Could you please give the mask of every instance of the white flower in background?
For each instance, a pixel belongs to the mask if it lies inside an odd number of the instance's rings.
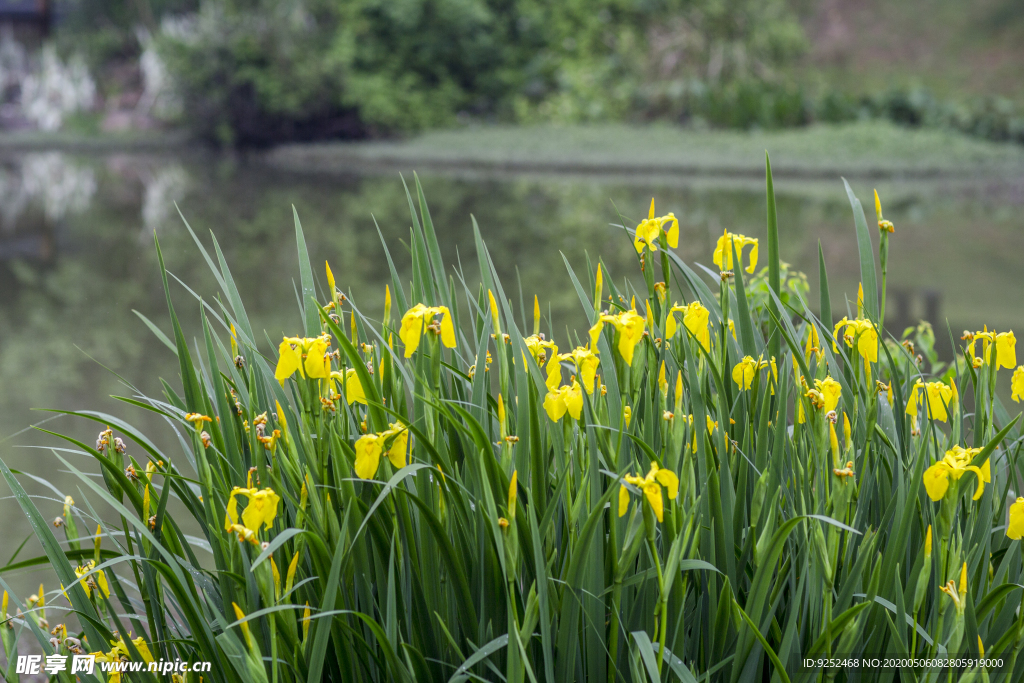
[[[143,177],[144,191],[143,204],[141,212],[144,230],[143,236],[149,238],[153,232],[161,226],[172,213],[175,203],[183,199],[188,188],[188,176],[182,167],[177,164],[171,164],[160,169],[154,174],[148,178]]]
[[[152,114],[157,117],[166,119],[178,116],[181,112],[181,102],[174,86],[173,80],[164,63],[149,32],[141,28],[137,32],[137,37],[142,48],[139,64],[143,85],[143,91],[135,110],[144,115]]]
[[[91,108],[95,99],[96,87],[82,59],[77,55],[71,58],[67,64],[63,63],[52,45],[47,45],[41,50],[39,70],[25,78],[22,84],[22,109],[25,116],[42,130],[53,131],[60,128],[66,115]]]
[[[97,188],[97,183],[92,168],[72,163],[60,152],[46,152],[25,155],[22,167],[22,193],[30,200],[38,198],[42,203],[45,215],[48,220],[57,221],[69,214],[85,212],[89,207]]]
[[[0,29],[0,88],[6,91],[9,86],[20,85],[27,72],[27,62],[25,48],[14,38],[12,29],[9,24]]]

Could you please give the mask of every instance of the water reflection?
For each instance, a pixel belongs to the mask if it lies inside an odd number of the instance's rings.
[[[388,274],[378,227],[401,273],[408,274],[409,208],[398,172],[375,175],[305,176],[278,172],[252,159],[186,155],[82,157],[48,152],[0,160],[0,434],[0,455],[15,468],[31,463],[64,493],[74,493],[73,482],[48,452],[14,447],[55,443],[53,439],[27,433],[3,440],[41,417],[30,408],[94,409],[119,414],[165,443],[170,433],[148,413],[117,404],[109,395],[132,395],[136,389],[122,385],[112,371],[137,383],[138,391],[159,395],[158,376],[178,385],[176,361],[131,311],[137,310],[166,330],[166,313],[151,236],[156,230],[170,271],[209,300],[216,292],[215,282],[174,208],[176,202],[206,244],[213,229],[243,295],[253,327],[273,338],[298,329],[294,285],[297,271],[291,205],[297,206],[315,263],[329,259],[339,282],[371,316],[381,309]],[[600,254],[613,278],[636,272],[636,254],[616,224],[619,210],[630,221],[644,214],[653,194],[661,210],[674,212],[681,222],[680,255],[710,265],[714,243],[723,228],[763,237],[765,208],[761,182],[654,179],[444,175],[427,172],[421,177],[445,258],[474,294],[478,279],[471,216],[475,218],[516,307],[519,281],[526,303],[536,294],[549,305],[554,335],[564,344],[567,328],[579,328],[584,320],[561,254],[579,271]],[[1015,181],[998,185],[915,185],[889,181],[878,186],[897,229],[891,248],[889,327],[898,331],[923,317],[937,324],[948,318],[956,337],[963,328],[1024,328],[1024,283],[1019,276],[1019,254],[1024,253],[1023,184]],[[815,292],[819,241],[828,265],[834,312],[841,316],[855,296],[859,271],[850,207],[838,181],[792,184],[777,184],[783,258],[807,273]],[[4,540],[15,546],[30,532],[11,500],[0,500]],[[189,338],[198,333],[195,301],[181,286],[173,285],[175,302]],[[100,426],[64,418],[49,425],[89,442]],[[59,497],[36,486],[53,502],[41,501],[44,514],[58,514]],[[861,198],[870,197],[871,184],[853,183]]]

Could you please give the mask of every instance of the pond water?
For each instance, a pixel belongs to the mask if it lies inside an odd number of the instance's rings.
[[[215,281],[177,213],[175,203],[206,244],[214,231],[244,298],[253,327],[274,340],[299,329],[295,290],[297,274],[292,205],[298,209],[314,265],[330,261],[340,287],[350,292],[364,312],[380,311],[389,275],[375,221],[403,274],[407,274],[408,208],[399,168],[362,175],[297,174],[273,169],[258,159],[200,154],[77,156],[50,151],[0,158],[0,455],[9,465],[50,481],[54,489],[22,477],[47,520],[60,514],[63,493],[78,498],[76,480],[48,447],[62,447],[58,438],[25,429],[33,423],[92,442],[102,425],[33,411],[41,408],[98,410],[120,415],[159,442],[169,444],[173,433],[150,413],[119,403],[110,395],[160,394],[159,376],[178,386],[176,359],[132,311],[136,310],[169,331],[152,236],[158,234],[169,271],[209,301],[216,293]],[[682,224],[679,252],[688,261],[710,265],[714,244],[723,229],[763,238],[765,234],[764,180],[646,177],[459,174],[424,169],[420,174],[447,264],[461,264],[473,291],[478,280],[471,216],[475,217],[509,292],[520,278],[524,298],[549,302],[554,329],[578,328],[584,320],[561,254],[577,269],[586,268],[586,255],[602,257],[615,278],[636,272],[635,254],[619,227],[617,210],[631,222],[645,214],[652,195],[660,214],[673,211]],[[941,340],[947,319],[957,338],[964,328],[1024,329],[1024,180],[965,179],[930,182],[853,180],[851,184],[870,211],[871,188],[877,185],[897,230],[891,245],[889,328],[899,330],[923,317],[934,322]],[[839,178],[776,183],[783,260],[808,274],[816,302],[818,241],[828,264],[834,311],[843,312],[856,292],[859,270],[851,209]],[[0,483],[0,568],[31,530],[4,483]],[[198,332],[198,306],[193,296],[172,279],[173,297],[188,336]],[[33,569],[3,576],[24,596],[43,573]],[[17,559],[39,554],[33,540]],[[76,466],[95,471],[94,465],[66,454]]]

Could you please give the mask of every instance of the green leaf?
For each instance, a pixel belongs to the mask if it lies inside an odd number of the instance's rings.
[[[865,315],[878,325],[882,326],[882,321],[878,321],[878,296],[877,273],[875,265],[875,255],[862,206],[849,184],[844,177],[843,181],[854,215],[860,261],[861,282],[864,292],[864,301]]]

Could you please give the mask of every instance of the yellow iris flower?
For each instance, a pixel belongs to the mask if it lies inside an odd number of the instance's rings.
[[[924,484],[929,497],[934,501],[940,501],[948,490],[950,476],[955,481],[960,479],[967,471],[974,472],[978,478],[978,483],[973,499],[977,500],[982,496],[985,483],[991,483],[991,474],[990,463],[987,459],[980,468],[971,464],[972,460],[982,449],[978,448],[969,448],[965,449],[959,446],[954,446],[951,450],[947,451],[945,457],[928,468],[923,475]]]
[[[750,356],[746,356],[735,365],[732,374],[734,381],[741,390],[745,391],[750,389],[755,375],[759,370],[770,366],[777,381],[777,369],[775,365],[774,358],[769,361],[765,361],[762,356],[755,360]]]
[[[367,434],[360,437],[355,444],[355,469],[357,476],[363,479],[371,479],[378,470],[381,456],[385,454],[395,469],[401,469],[407,465],[408,430],[406,426],[400,423],[389,424],[390,428],[378,434]],[[386,454],[383,449],[388,439],[394,437]]]
[[[554,357],[558,355],[558,347],[554,342],[545,340],[539,334],[535,334],[523,339],[528,350],[538,364],[542,367]]]
[[[418,347],[425,326],[431,325],[435,316],[442,316],[440,324],[440,334],[442,343],[448,348],[456,348],[456,338],[451,313],[446,306],[428,307],[420,303],[415,305],[404,314],[399,332],[399,336],[405,346],[405,358],[410,358]]]
[[[1015,342],[1014,332],[997,333],[986,329],[980,332],[975,332],[967,348],[970,358],[975,358],[975,342],[980,339],[982,343],[982,356],[987,363],[991,359],[989,355],[994,342],[996,353],[996,366],[1011,369],[1016,365]]]
[[[698,341],[706,351],[710,351],[710,334],[709,311],[699,302],[693,302],[684,306],[672,306],[667,317],[665,333],[668,340],[674,337],[678,327],[675,317],[676,313],[683,312],[683,324]]]
[[[820,393],[824,399],[824,405],[821,407],[826,414],[836,409],[841,395],[841,385],[835,380],[828,375],[824,380],[814,380],[815,387]]]
[[[954,389],[942,382],[931,382],[925,383],[918,380],[911,391],[911,395],[906,408],[906,414],[917,417],[920,405],[927,403],[927,408],[930,418],[946,422],[948,417],[947,406],[952,405],[955,394]]]
[[[834,326],[834,337],[839,338],[840,330],[843,329],[843,337],[847,345],[852,347],[856,341],[858,353],[866,362],[876,363],[878,358],[878,335],[873,323],[868,319],[862,318],[851,320],[845,317]],[[838,351],[834,343],[833,350]]]
[[[330,343],[330,338],[327,334],[316,338],[291,338],[285,337],[279,347],[279,358],[275,371],[275,378],[283,385],[283,381],[299,370],[300,376],[316,379],[327,378],[330,373],[330,360],[327,353]]]
[[[126,644],[122,638],[117,641],[110,641],[112,648],[109,653],[98,652],[90,653],[91,656],[95,657],[95,661],[103,663],[116,663],[130,661],[130,655]],[[139,637],[131,640],[135,648],[147,664],[155,661],[143,637]],[[122,679],[122,672],[114,670],[107,673],[107,683],[119,683]]]
[[[344,386],[346,402],[350,405],[354,402],[358,402],[364,405],[368,404],[367,403],[366,395],[358,375],[355,369],[348,368],[343,375],[340,371],[332,371],[330,374],[332,392],[335,391],[334,381],[342,382]]]
[[[731,271],[733,267],[732,249],[735,243],[737,255],[742,260],[742,249],[748,245],[752,247],[749,253],[749,264],[746,270],[749,274],[754,272],[758,259],[758,239],[750,238],[740,234],[731,233],[724,231],[722,236],[718,240],[713,256],[713,262],[723,271]]]
[[[643,220],[637,227],[634,245],[637,252],[641,253],[646,245],[650,251],[657,251],[657,243],[662,233],[666,236],[668,245],[673,248],[678,247],[679,224],[673,212],[661,217],[655,218],[655,203],[652,197],[648,218]],[[667,224],[672,225],[668,230],[664,230]]]
[[[572,360],[579,372],[582,383],[588,394],[592,394],[594,390],[597,369],[599,365],[599,356],[585,347],[577,347],[573,351],[553,357],[547,367],[547,377],[546,384],[550,391],[556,391],[561,383],[561,367],[560,362],[564,360]]]
[[[1009,511],[1008,524],[1006,533],[1009,538],[1013,540],[1018,540],[1024,537],[1024,497],[1018,497],[1015,502],[1010,506]]]
[[[243,535],[243,531],[234,528],[239,525],[239,518],[237,510],[237,496],[243,496],[248,499],[248,503],[241,516],[241,527],[255,533],[259,531],[261,526],[267,529],[271,527],[276,516],[280,497],[270,488],[259,490],[255,488],[243,488],[235,486],[229,496],[225,524],[225,529]]]
[[[643,338],[644,330],[646,324],[645,319],[632,309],[616,315],[602,314],[589,332],[591,343],[589,348],[596,349],[599,337],[605,323],[613,324],[618,334],[618,340],[617,347],[621,356],[627,365],[631,365],[635,348]]]
[[[663,522],[663,502],[662,487],[666,488],[669,500],[674,500],[678,496],[679,481],[677,476],[671,470],[659,468],[656,462],[652,462],[650,471],[645,477],[626,475],[624,481],[640,488],[655,514],[658,522]],[[629,501],[629,489],[624,485],[620,485],[618,511],[619,517],[623,517],[628,509]]]
[[[88,598],[91,597],[91,592],[93,588],[98,588],[101,593],[106,597],[110,597],[110,591],[108,583],[103,570],[94,570],[95,562],[91,559],[87,564],[75,568],[75,573],[78,578],[89,575],[90,578],[80,582]]]
[[[574,379],[571,386],[562,386],[547,393],[543,403],[543,407],[552,421],[557,422],[568,412],[573,419],[580,420],[583,405],[582,390],[578,382]]]

